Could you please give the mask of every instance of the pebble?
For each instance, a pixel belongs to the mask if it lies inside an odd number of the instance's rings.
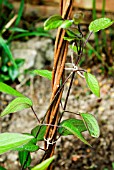
[[[11,152],[10,154],[9,152],[7,158],[12,161],[14,162],[18,159],[18,155],[17,152]]]
[[[0,156],[0,163],[5,162],[7,158],[8,157],[4,154]]]
[[[29,69],[34,66],[35,60],[37,53],[37,51],[33,49],[15,49],[12,51],[14,58],[26,59],[25,60],[25,61],[24,65],[20,68],[21,72],[21,73],[25,71],[23,70]]]

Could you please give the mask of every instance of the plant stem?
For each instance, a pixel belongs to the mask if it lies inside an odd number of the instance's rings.
[[[66,104],[67,106],[68,99],[72,85],[75,74],[75,72],[73,72],[72,76],[69,87],[65,101],[65,103],[63,109],[64,111],[66,108]]]
[[[38,122],[40,123],[40,121],[37,115],[32,106],[31,107],[31,108]]]
[[[64,112],[73,114],[78,115],[79,115],[81,114],[77,113],[67,110],[64,111]]]
[[[105,17],[105,10],[106,0],[102,0],[102,17]]]
[[[42,121],[41,123],[42,125],[47,114],[49,109],[50,109],[52,105],[59,93],[62,89],[70,77],[73,73],[74,72],[71,72],[62,85],[58,90],[53,100],[49,106],[46,113],[45,112],[45,116],[44,116]],[[35,112],[32,106],[31,108],[37,119],[40,124],[40,121]],[[24,170],[24,167],[28,159],[29,153],[28,154],[26,160],[22,168],[22,170]],[[36,139],[40,131],[41,127],[38,129],[38,131],[35,137]],[[51,126],[52,126],[52,125],[51,124]]]
[[[92,3],[93,8],[92,12],[92,16],[93,20],[97,19],[96,10],[96,0],[93,0]],[[94,33],[95,37],[95,44],[97,52],[99,52],[99,43],[98,34],[96,33]]]
[[[45,123],[47,124],[43,123],[45,124],[41,124],[41,126],[52,126],[55,127],[53,126],[59,127],[63,127],[58,125],[49,124]]]
[[[63,112],[62,112],[60,117],[59,120],[58,124],[59,124],[61,120],[64,113],[64,109],[65,110],[67,105],[68,99],[72,85],[75,73],[74,71],[72,75],[72,76],[69,87],[66,97],[65,102],[63,108]]]
[[[62,85],[58,90],[55,96],[49,106],[45,114],[45,116],[44,116],[42,121],[41,124],[43,124],[45,118],[48,112],[56,98],[63,88],[66,83],[73,73],[74,72],[71,72]],[[38,131],[35,137],[36,139],[40,131],[41,127],[38,129]]]
[[[22,170],[26,169],[24,168],[28,160],[30,152],[28,152],[26,159],[23,165],[21,170]]]
[[[83,49],[85,47],[88,42],[90,37],[93,33],[94,32],[90,32],[85,42],[84,41]]]
[[[102,0],[102,17],[105,17],[105,10],[106,0]],[[106,46],[106,35],[105,30],[102,30],[102,34],[103,46]]]
[[[46,115],[48,111],[52,105],[56,98],[63,88],[66,83],[73,73],[75,71],[72,71],[63,83],[58,90],[52,101],[47,110]]]
[[[93,6],[92,15],[94,21],[97,17],[96,14],[96,0],[92,0],[92,8]]]

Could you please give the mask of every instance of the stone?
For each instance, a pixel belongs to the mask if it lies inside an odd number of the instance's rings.
[[[42,69],[44,65],[44,63],[45,61],[43,56],[41,52],[38,52],[36,58],[34,67],[36,68],[34,69]]]
[[[17,160],[18,156],[16,152],[10,152],[7,156],[8,159],[14,162],[15,161]]]
[[[4,160],[5,162],[7,158],[5,154],[4,154],[0,156],[0,163],[4,162]]]
[[[26,42],[27,48],[32,49],[36,49],[36,46],[37,42],[40,42],[40,37],[33,37],[35,38],[31,38]]]
[[[35,58],[37,54],[36,50],[30,49],[14,49],[12,53],[13,53],[14,58],[17,59],[15,58],[25,59],[25,62],[24,64],[20,69],[21,74],[24,70],[29,69],[34,66],[35,60]]]
[[[51,62],[53,60],[54,54],[54,50],[52,46],[50,45],[46,51],[46,55],[45,56],[46,60]]]

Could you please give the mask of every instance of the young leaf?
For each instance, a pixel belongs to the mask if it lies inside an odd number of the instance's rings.
[[[90,32],[94,32],[94,33],[99,31],[103,29],[105,29],[112,25],[114,22],[114,21],[110,21],[112,20],[108,18],[100,18],[98,19],[97,19],[91,22],[89,26],[89,30]]]
[[[80,23],[84,17],[84,14],[82,12],[78,12],[73,15],[74,24],[76,24],[76,25]]]
[[[85,72],[84,74],[86,81],[87,84],[90,90],[98,97],[100,97],[100,89],[99,84],[97,80],[94,75],[93,75],[89,73]]]
[[[66,40],[70,42],[76,39],[77,38],[65,37],[64,36],[64,40]]]
[[[52,71],[44,70],[34,70],[33,73],[46,78],[50,80],[52,80]]]
[[[76,39],[77,38],[65,37],[64,36],[64,40],[66,40],[70,42]]]
[[[9,104],[3,111],[1,114],[1,117],[6,115],[12,113],[23,110],[24,109],[28,108],[32,106],[32,102],[29,98],[25,97],[19,97],[15,99],[11,102]]]
[[[50,17],[44,22],[44,29],[47,30],[58,28],[63,22],[63,20],[61,16],[59,15],[54,15]]]
[[[68,28],[73,24],[73,20],[67,20],[63,21],[63,22],[60,27],[66,29],[64,28]]]
[[[27,151],[19,151],[18,156],[19,154],[19,160],[22,167],[23,165],[25,169],[26,168],[30,166],[31,161],[31,157],[29,152]]]
[[[72,119],[68,119],[61,122],[60,126],[62,126],[62,124],[64,124],[66,122],[70,124],[71,124],[81,132],[83,132],[87,130],[87,129],[83,121],[78,119],[70,118]],[[63,135],[61,136],[73,135],[72,132],[69,131],[62,127],[59,127],[58,130],[59,134]]]
[[[82,113],[80,114],[85,124],[85,125],[87,128],[91,136],[96,137],[94,138],[98,138],[100,134],[99,126],[97,122],[97,121],[93,115],[86,113]]]
[[[68,36],[74,38],[76,38],[79,39],[77,38],[81,39],[82,37],[82,36],[78,30],[77,28],[68,28],[66,31]]]
[[[44,140],[44,136],[46,132],[46,126],[43,125],[43,126],[40,126],[40,125],[37,126],[35,128],[32,129],[31,133],[34,137],[36,137],[36,135],[37,135],[37,141],[43,141]],[[37,133],[39,134],[37,135]],[[38,132],[39,132],[39,133]]]
[[[74,32],[69,29],[67,30],[66,31],[67,35],[71,38],[76,38],[76,36]]]
[[[72,121],[65,121],[62,123],[62,127],[63,127],[77,137],[83,142],[88,145],[90,146],[90,145],[85,139],[81,133],[81,130],[78,126],[78,128],[74,125],[76,124],[72,124]]]
[[[2,82],[0,82],[0,92],[1,92],[12,95],[12,96],[21,97],[25,97],[25,96],[16,90],[14,89],[10,86]]]
[[[36,145],[37,140],[34,138],[31,140],[26,144],[13,149],[13,150],[18,151],[25,151],[34,152],[38,150],[39,148],[40,147]]]
[[[53,157],[49,158],[37,165],[33,168],[30,170],[46,170],[51,163],[55,158],[55,156],[51,156]]]
[[[1,133],[0,136],[0,154],[2,154],[6,152],[22,145],[26,143],[32,139],[34,137],[32,136],[27,135],[16,133]]]

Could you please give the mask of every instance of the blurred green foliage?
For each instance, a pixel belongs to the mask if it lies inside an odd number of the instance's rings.
[[[14,59],[14,58],[10,49],[10,45],[13,40],[16,39],[24,38],[25,39],[30,36],[50,36],[50,34],[41,27],[35,28],[31,32],[31,29],[24,29],[19,27],[20,21],[21,21],[24,8],[24,0],[21,0],[19,9],[18,14],[15,14],[13,5],[11,4],[9,0],[1,0],[0,3],[0,81],[2,82],[6,82],[7,80],[10,84],[11,83],[16,80],[19,75],[19,69],[24,63],[25,62],[24,59]]]
[[[112,39],[114,38],[114,34],[112,34],[112,32],[113,28],[109,28],[106,30],[102,30],[102,32],[99,32],[94,34],[95,38],[94,50],[93,48],[92,50],[92,48],[88,43],[88,56],[90,57],[89,62],[95,64],[101,64],[100,69],[101,73],[105,74],[105,75],[109,74],[107,75],[113,75],[114,71],[113,53],[114,49],[112,48],[114,48]],[[92,18],[93,20],[97,19],[97,13],[98,11],[96,9],[96,0],[92,0]],[[101,17],[105,17],[106,12],[105,11],[106,4],[106,0],[102,0],[102,4]]]

